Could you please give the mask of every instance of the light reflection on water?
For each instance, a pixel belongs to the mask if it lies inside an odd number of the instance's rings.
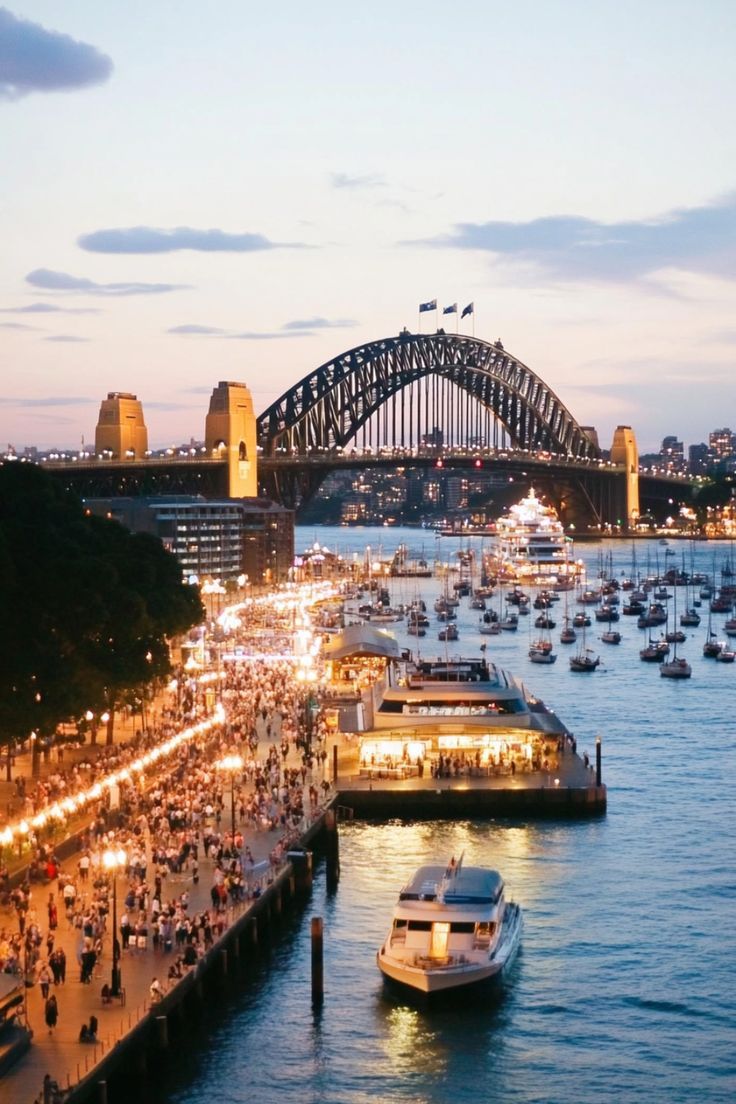
[[[167,1086],[166,1098],[184,1104],[250,1099],[288,1104],[367,1104],[368,1100],[420,1104],[498,1101],[588,1102],[597,1099],[631,1102],[731,1102],[736,1096],[733,1026],[736,1010],[732,939],[736,894],[732,844],[736,831],[733,709],[736,669],[701,659],[706,618],[682,649],[694,666],[691,683],[669,682],[637,658],[643,637],[629,618],[620,618],[624,643],[608,649],[593,638],[605,668],[588,677],[570,674],[564,647],[555,667],[530,667],[524,627],[513,637],[488,638],[488,655],[521,676],[577,734],[579,750],[592,750],[596,733],[604,739],[604,779],[610,788],[607,817],[578,823],[471,822],[401,825],[348,825],[341,828],[342,877],[336,894],[328,896],[320,871],[306,911],[288,924],[259,969],[259,981],[230,1002]],[[386,933],[398,890],[417,865],[464,852],[467,862],[496,866],[525,912],[523,948],[501,1001],[424,1010],[386,995],[375,962],[375,952]],[[310,1008],[309,917],[324,915],[326,1000],[320,1017]],[[478,655],[477,612],[462,612],[459,654]],[[419,551],[422,538],[430,560],[432,537],[400,529],[389,534]],[[375,546],[388,531],[337,531],[336,536]],[[630,570],[631,548],[617,543],[612,550],[615,571]],[[696,570],[712,570],[713,547],[695,545]],[[601,548],[582,545],[581,550],[595,572]],[[426,655],[438,654],[441,645],[427,637]],[[298,549],[315,537],[311,529],[296,540]],[[335,536],[318,530],[318,538],[329,546]],[[638,562],[644,567],[647,547],[637,546]],[[425,600],[433,593],[422,580]]]

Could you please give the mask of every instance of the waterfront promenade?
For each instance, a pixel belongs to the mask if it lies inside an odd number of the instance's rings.
[[[131,947],[122,952],[120,964],[124,1001],[115,1000],[102,1004],[102,985],[111,983],[111,943],[112,915],[108,916],[107,933],[103,943],[103,953],[89,984],[81,982],[79,958],[82,934],[60,910],[55,946],[65,951],[67,966],[65,983],[51,987],[57,998],[60,1020],[51,1034],[44,1021],[44,1003],[38,983],[27,989],[27,1017],[33,1036],[30,1048],[1,1078],[2,1098],[14,1104],[30,1104],[43,1098],[43,1083],[46,1073],[63,1089],[78,1083],[151,1011],[150,985],[156,976],[165,994],[180,979],[168,980],[169,969],[181,953],[175,947],[170,952],[154,947],[150,938],[146,950]],[[217,862],[200,854],[198,883],[194,883],[191,870],[165,876],[164,893],[165,897],[189,893],[188,915],[192,916],[212,908],[211,891]],[[265,831],[243,828],[243,849],[249,848],[255,864],[251,888],[259,882],[266,885],[277,873],[268,858],[286,834],[282,829]],[[51,892],[60,900],[57,881],[45,884],[33,883],[28,923],[35,912],[44,934],[46,903]],[[213,929],[214,946],[204,953],[216,953],[218,936],[255,902],[252,897],[218,912]],[[92,1016],[98,1017],[97,1042],[79,1042],[80,1027]],[[15,910],[8,906],[0,910],[0,928],[18,928]],[[119,925],[127,882],[123,873],[117,879],[117,919]],[[61,873],[76,878],[78,886],[77,853],[62,864]],[[307,821],[312,822],[323,813],[320,806],[308,810]],[[295,765],[299,761],[293,748],[287,765]],[[257,755],[265,757],[269,747],[259,746]],[[229,824],[229,813],[225,812],[223,828]],[[216,822],[205,826],[217,830]],[[183,967],[184,976],[193,968]],[[20,757],[18,767],[25,769]],[[218,934],[217,924],[224,930]]]

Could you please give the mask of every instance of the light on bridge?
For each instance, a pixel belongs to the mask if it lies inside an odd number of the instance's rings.
[[[436,468],[442,468],[443,466],[443,460],[439,458],[436,462]]]

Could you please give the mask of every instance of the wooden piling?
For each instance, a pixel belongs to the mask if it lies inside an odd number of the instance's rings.
[[[168,1047],[168,1022],[167,1017],[165,1015],[156,1017],[156,1024],[157,1042],[159,1050],[166,1050]]]
[[[321,1008],[324,1000],[323,942],[323,921],[321,917],[312,917],[310,926],[311,934],[311,982],[312,1004],[315,1009]]]
[[[596,751],[596,784],[599,788],[602,784],[602,748],[601,746],[602,742],[599,735],[596,739],[595,747]]]

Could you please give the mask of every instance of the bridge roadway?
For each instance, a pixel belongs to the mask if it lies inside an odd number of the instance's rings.
[[[552,500],[564,523],[578,528],[625,525],[625,467],[607,461],[525,450],[482,448],[429,448],[329,449],[315,448],[304,454],[282,451],[275,455],[258,454],[259,483],[265,495],[293,510],[310,499],[330,472],[351,470],[444,469],[529,478]],[[200,494],[207,498],[229,498],[227,459],[198,452],[150,456],[135,460],[84,455],[42,461],[42,467],[63,479],[67,488],[86,498],[99,497]],[[690,502],[695,481],[685,476],[640,472],[641,514],[652,512],[657,518],[677,511],[679,506]]]
[[[334,471],[410,469],[463,471],[469,473],[498,474],[516,478],[527,478],[548,495],[566,525],[574,524],[579,529],[626,524],[625,491],[625,467],[609,461],[522,450],[485,448],[420,449],[380,448],[374,451],[355,449],[314,449],[305,456],[285,453],[259,458],[260,478],[269,496],[293,507],[312,497],[327,474]],[[662,473],[653,474],[644,469],[639,476],[641,514],[668,515],[690,502],[695,481],[688,477]]]

